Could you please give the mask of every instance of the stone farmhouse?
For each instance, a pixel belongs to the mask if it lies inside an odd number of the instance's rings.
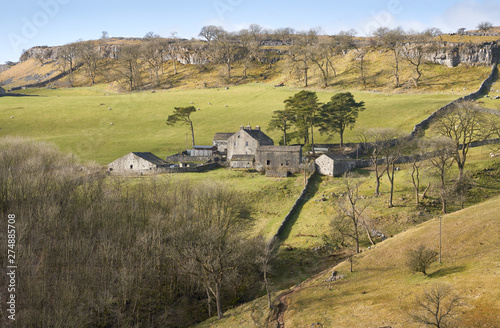
[[[316,171],[321,175],[334,176],[339,176],[350,170],[354,169],[356,166],[356,161],[346,156],[339,154],[323,154],[315,160]]]
[[[228,146],[227,149],[227,160],[230,161],[234,155],[256,155],[256,149],[260,146],[270,145],[272,146],[274,145],[274,141],[264,133],[263,133],[258,125],[255,129],[252,129],[250,125],[245,127],[241,126],[240,130],[231,136],[227,141]]]
[[[157,173],[161,171],[168,166],[168,163],[155,155],[149,152],[132,152],[114,161],[108,165],[108,172],[113,172],[123,174],[132,173],[136,174]]]
[[[266,175],[277,176],[286,176],[291,173],[295,173],[299,171],[302,160],[302,146],[275,146],[273,140],[262,131],[258,125],[254,130],[248,125],[245,127],[241,126],[240,130],[227,138],[227,158],[232,168],[254,168],[259,171],[265,171]],[[218,134],[214,139],[224,137],[222,134]]]

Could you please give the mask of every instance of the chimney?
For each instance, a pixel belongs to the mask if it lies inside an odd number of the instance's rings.
[[[251,130],[251,125],[249,124],[244,128],[247,130]]]
[[[242,124],[241,123],[240,130],[243,130],[244,128]]]
[[[260,131],[261,129],[259,125],[258,124],[255,128],[255,130]]]

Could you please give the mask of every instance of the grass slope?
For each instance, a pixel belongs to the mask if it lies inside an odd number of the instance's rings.
[[[422,295],[423,290],[435,283],[447,283],[463,297],[465,306],[461,310],[459,327],[495,327],[500,321],[500,287],[498,283],[500,250],[497,244],[500,237],[500,222],[496,211],[500,206],[500,197],[455,213],[444,216],[442,220],[442,230],[443,262],[432,266],[427,277],[420,274],[411,274],[405,267],[405,253],[419,245],[423,245],[438,250],[438,237],[439,219],[433,219],[383,242],[357,256],[354,265],[354,273],[350,273],[348,263],[342,263],[302,284],[286,297],[288,307],[284,315],[285,327],[309,327],[314,323],[320,323],[325,327],[419,327],[409,320],[408,313],[414,310],[415,299]],[[224,319],[219,321],[212,319],[202,323],[197,327],[267,327],[266,319],[269,313],[266,308],[265,297],[227,312]],[[347,278],[331,284],[324,282],[330,275],[332,270],[347,274]]]
[[[201,110],[192,114],[195,130],[196,143],[208,145],[216,132],[236,132],[242,124],[260,125],[277,143],[281,138],[281,132],[267,130],[267,125],[275,110],[283,109],[283,101],[299,90],[288,88],[275,88],[270,85],[252,83],[227,89],[179,89],[167,91],[126,93],[108,93],[103,85],[86,88],[58,89],[32,89],[23,91],[39,97],[0,97],[0,135],[18,135],[53,142],[64,151],[70,151],[83,160],[93,160],[101,164],[106,164],[132,151],[150,151],[161,157],[184,150],[186,146],[186,134],[190,132],[187,126],[179,125],[172,127],[165,124],[167,116],[172,114],[174,107],[193,105]],[[369,92],[353,92],[356,100],[364,100],[367,109],[361,113],[356,126],[362,128],[386,126],[397,128],[409,133],[413,126],[441,106],[456,98],[454,95],[434,93],[430,94],[389,94]],[[326,102],[336,91],[318,91],[320,101]],[[316,142],[338,142],[338,135],[330,140],[316,132],[315,137]],[[345,136],[347,141],[356,141],[355,131],[348,131]]]

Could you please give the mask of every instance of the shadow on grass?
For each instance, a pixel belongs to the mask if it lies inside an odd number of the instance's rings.
[[[466,269],[466,267],[462,265],[463,266],[454,266],[446,268],[440,269],[433,273],[428,275],[429,278],[437,278],[442,277],[453,274],[458,273],[464,272]]]
[[[305,203],[309,201],[319,190],[319,184],[321,183],[321,179],[317,174],[313,179],[310,187],[305,196],[301,201],[297,208],[297,209],[290,220],[287,224],[280,237],[280,239],[282,242],[287,240],[290,235],[292,228],[297,221],[303,208]]]

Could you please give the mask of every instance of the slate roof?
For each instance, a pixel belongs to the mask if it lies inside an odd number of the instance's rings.
[[[246,130],[246,129],[242,131],[244,131],[250,135],[250,136],[256,140],[262,141],[266,141],[268,143],[274,144],[274,143],[273,139],[272,139],[260,130]]]
[[[264,145],[266,146],[260,146],[256,149],[259,151],[272,151],[291,152],[295,152],[300,151],[301,147],[302,146],[268,146]]]
[[[214,140],[226,140],[230,138],[231,136],[235,134],[234,132],[232,133],[216,133],[213,139]]]
[[[133,152],[131,153],[153,164],[161,166],[167,164],[167,162],[160,158],[150,152]]]
[[[321,156],[326,156],[333,160],[344,160],[348,161],[348,160],[352,161],[355,159],[350,158],[347,156],[340,154],[324,154]]]

